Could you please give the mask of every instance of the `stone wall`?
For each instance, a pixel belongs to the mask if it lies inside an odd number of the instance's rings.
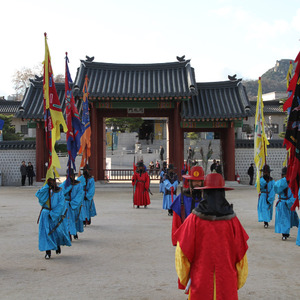
[[[249,167],[251,163],[254,163],[254,152],[253,148],[246,149],[244,148],[236,148],[235,153],[236,171],[240,175],[241,183],[245,184],[249,184],[249,177],[247,173]],[[267,150],[268,155],[266,159],[268,164],[269,164],[272,171],[271,176],[276,180],[280,179],[281,177],[282,164],[286,158],[286,150],[283,148],[271,148]],[[256,176],[256,170],[254,164],[254,172]],[[254,183],[256,177],[254,175]]]
[[[12,185],[16,186],[21,185],[21,178],[20,167],[23,160],[26,162],[26,166],[30,161],[32,164],[36,173],[36,167],[35,169],[36,161],[36,153],[35,149],[24,150],[24,149],[20,150],[14,149],[10,149],[8,150],[0,150],[0,165],[1,177],[2,185],[8,186],[12,186]],[[28,185],[28,181],[26,181],[26,185]],[[34,180],[35,182],[35,177]]]

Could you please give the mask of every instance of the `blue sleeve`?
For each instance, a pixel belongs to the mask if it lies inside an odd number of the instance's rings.
[[[72,190],[71,197],[72,197],[71,200],[70,204],[73,210],[79,207],[82,203],[84,195],[84,192],[82,188],[81,184],[76,184],[78,185],[74,185]]]
[[[52,193],[52,196],[50,197],[54,198],[55,196],[57,205],[51,209],[50,214],[52,220],[57,222],[59,221],[61,216],[64,212],[65,203],[64,196],[62,191],[61,191],[57,193]]]
[[[276,194],[280,194],[284,189],[288,187],[288,185],[286,179],[287,178],[283,178],[275,182],[274,189],[274,190]]]
[[[268,185],[268,198],[269,202],[273,203],[275,199],[275,192],[274,187],[275,181],[273,180],[269,182]]]
[[[79,181],[80,181],[83,186],[87,185],[86,184],[86,180],[84,176],[82,175],[76,179]]]
[[[265,188],[267,184],[266,180],[262,177],[260,177],[260,188],[263,189]]]
[[[88,182],[86,194],[86,197],[90,200],[92,200],[94,196],[95,192],[95,181],[93,177],[89,179]]]
[[[49,185],[47,184],[45,185],[41,188],[41,189],[36,192],[36,194],[35,194],[38,199],[41,206],[44,206],[47,201],[49,198]]]

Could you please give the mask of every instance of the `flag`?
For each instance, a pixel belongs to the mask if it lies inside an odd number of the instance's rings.
[[[294,210],[297,206],[299,209],[299,200],[298,196],[300,177],[300,61],[299,63],[300,56],[300,51],[296,59],[297,64],[294,75],[290,83],[289,89],[294,88],[292,91],[293,99],[290,108],[290,110],[284,142],[287,150],[290,151],[290,156],[288,162],[288,168],[286,178],[289,183],[289,186],[296,200],[295,200],[294,204],[291,209]]]
[[[256,109],[255,122],[254,145],[254,160],[256,167],[256,183],[257,191],[260,192],[260,171],[266,163],[267,150],[267,146],[269,143],[265,134],[265,123],[263,111],[264,104],[263,106],[262,91],[261,78],[259,78],[258,83],[258,92]]]
[[[68,62],[69,62],[68,57],[66,52],[65,63],[65,97],[66,117],[67,127],[68,129],[66,137],[67,138],[68,162],[67,167],[68,165],[67,180],[67,187],[70,183],[69,174],[72,167],[76,171],[75,160],[78,152],[80,148],[80,141],[84,128],[83,124],[81,122],[77,108],[75,104],[74,98],[72,90],[72,86],[73,82],[69,71]]]
[[[290,81],[292,77],[293,65],[291,60],[290,63],[288,71],[286,76],[287,84],[287,89],[289,89],[289,87]]]
[[[54,178],[54,172],[57,177],[60,177],[55,168],[61,168],[60,163],[56,152],[54,148],[56,141],[60,139],[60,126],[61,124],[65,133],[67,130],[67,126],[64,119],[61,109],[61,105],[56,90],[53,76],[53,72],[51,64],[51,59],[49,50],[47,42],[47,35],[45,32],[45,58],[43,63],[44,65],[43,88],[44,119],[45,126],[46,142],[46,146],[48,153],[48,163],[45,184],[49,178]]]
[[[283,108],[284,111],[291,107],[294,97],[295,92],[298,79],[300,72],[300,62],[299,64],[300,58],[300,52],[299,52],[294,62],[297,64],[295,70],[294,76],[292,78],[289,83],[288,92],[291,91],[291,93],[289,93],[289,96],[286,102],[284,103]]]
[[[4,120],[0,119],[0,130],[2,131],[4,124]]]
[[[81,146],[79,150],[79,154],[82,154],[82,158],[80,166],[80,168],[84,167],[88,162],[88,160],[91,155],[91,131],[89,114],[88,95],[89,95],[88,90],[88,78],[86,74],[83,90],[82,119],[82,124],[83,122],[84,129],[83,133],[81,137]],[[79,169],[79,173],[80,175],[80,171]]]

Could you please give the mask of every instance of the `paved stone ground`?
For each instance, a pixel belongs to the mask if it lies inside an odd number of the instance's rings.
[[[50,260],[44,260],[44,253],[38,251],[38,226],[36,222],[40,209],[35,193],[39,187],[0,187],[0,247],[1,251],[0,270],[0,299],[133,299],[152,300],[166,299],[183,300],[187,298],[177,287],[177,278],[174,266],[174,256],[175,248],[170,244],[171,219],[162,208],[162,198],[158,191],[158,184],[153,184],[152,191],[151,204],[148,209],[132,209],[132,189],[129,184],[97,184],[95,200],[98,215],[73,244],[72,247],[63,247],[61,256],[53,253]],[[297,232],[296,228],[291,229],[291,238],[284,242],[279,234],[274,234],[274,220],[268,229],[264,229],[262,223],[258,223],[256,214],[257,194],[255,188],[241,185],[234,190],[227,192],[227,199],[234,204],[234,208],[241,222],[250,236],[248,253],[249,267],[249,275],[246,284],[239,292],[239,299],[292,299],[299,299],[300,291],[299,267],[300,249],[295,243]]]

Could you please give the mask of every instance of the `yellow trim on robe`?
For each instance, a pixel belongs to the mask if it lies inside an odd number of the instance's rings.
[[[245,283],[247,279],[248,273],[248,265],[247,256],[245,253],[245,255],[241,261],[236,264],[238,284],[238,287],[236,288],[240,289]]]
[[[182,251],[180,246],[178,241],[177,244],[175,254],[175,266],[177,274],[181,284],[183,284],[185,287],[187,284],[189,279],[190,267],[190,263],[187,258]]]

